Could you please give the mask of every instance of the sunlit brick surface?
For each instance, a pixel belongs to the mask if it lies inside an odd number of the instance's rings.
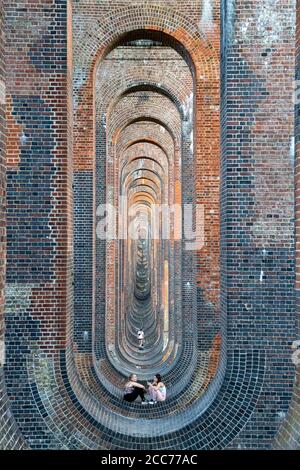
[[[4,214],[6,196],[7,244],[5,255],[5,218],[1,219],[1,267],[0,340],[5,336],[5,364],[0,371],[0,448],[67,449],[260,449],[299,447],[299,382],[289,348],[300,332],[295,318],[294,175],[294,135],[295,9],[294,0],[225,0],[110,1],[106,0],[12,0],[5,2],[5,22],[0,0],[1,23],[6,35],[4,68],[4,45],[0,36],[0,74],[1,218]],[[172,219],[170,236],[163,240],[160,221],[159,238],[152,240],[154,204],[204,206],[203,246],[186,251],[187,236],[177,239],[176,220]],[[167,386],[167,400],[152,407],[122,401],[124,382],[131,371],[145,382],[159,372]],[[108,202],[117,209],[118,230],[131,220],[123,205],[122,197],[145,218],[134,226],[139,239],[102,239],[98,236],[99,206]],[[146,335],[144,349],[139,349],[135,331],[143,325]],[[296,115],[296,154],[298,150],[298,119]]]

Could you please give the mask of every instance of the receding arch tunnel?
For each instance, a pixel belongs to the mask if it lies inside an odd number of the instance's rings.
[[[5,315],[0,317],[0,342],[5,339],[5,365],[0,364],[0,447],[66,449],[192,449],[263,448],[291,446],[299,435],[293,427],[293,437],[286,438],[297,407],[297,386],[287,419],[295,370],[290,358],[291,332],[295,331],[294,279],[295,267],[293,187],[293,107],[291,93],[294,84],[293,25],[295,1],[269,2],[258,0],[244,9],[232,1],[207,0],[167,1],[50,0],[31,3],[15,0],[5,3],[6,17],[0,0],[0,25],[5,21],[6,43],[0,34],[0,147],[6,151],[7,195],[0,198],[0,208],[7,216]],[[167,387],[167,400],[149,407],[123,401],[124,384],[132,372],[144,383],[160,372]],[[140,347],[136,330],[144,328],[144,346]],[[7,78],[2,67],[2,56],[7,58]],[[0,178],[5,181],[1,154]]]
[[[168,383],[168,395],[176,400],[191,383],[195,374],[199,376],[198,393],[201,397],[214,377],[215,370],[209,367],[212,355],[217,366],[219,351],[213,341],[220,333],[219,291],[215,293],[214,304],[208,300],[199,301],[199,280],[203,275],[197,266],[197,256],[202,248],[197,239],[191,243],[190,238],[204,230],[195,219],[197,201],[196,162],[195,139],[202,134],[203,128],[197,125],[195,102],[201,89],[197,82],[193,60],[180,42],[166,34],[145,29],[128,32],[114,44],[96,66],[93,90],[95,101],[95,131],[96,151],[94,158],[95,195],[93,199],[94,211],[90,208],[92,218],[96,213],[97,237],[89,240],[93,252],[91,274],[94,279],[91,348],[93,352],[93,365],[99,381],[119,395],[118,385],[132,372],[137,373],[140,379],[148,380],[159,371]],[[143,349],[139,348],[137,332],[140,327],[144,330],[145,342]],[[209,320],[211,327],[209,333],[200,328]],[[211,257],[205,254],[201,257],[205,265]],[[219,270],[218,263],[214,268],[216,278]],[[174,380],[180,369],[180,380]],[[78,317],[83,313],[79,308]]]

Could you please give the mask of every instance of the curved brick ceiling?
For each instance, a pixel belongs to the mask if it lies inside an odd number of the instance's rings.
[[[279,9],[271,4],[272,34],[261,1],[250,2],[248,7],[230,2],[192,0],[167,2],[88,0],[39,2],[35,9],[20,10],[18,0],[12,0],[6,10],[7,52],[7,78],[0,67],[1,80],[6,80],[6,116],[1,102],[0,120],[7,120],[7,257],[5,323],[6,363],[0,370],[2,448],[116,449],[192,449],[296,447],[300,432],[296,424],[298,383],[285,421],[292,391],[294,371],[288,349],[294,328],[293,277],[294,268],[293,177],[290,143],[293,132],[291,93],[293,74],[293,30],[291,23],[295,13],[291,0]],[[127,374],[135,371],[143,381],[160,372],[168,389],[168,400],[151,408],[122,402],[122,393]],[[188,204],[194,209],[203,206],[204,231],[196,225],[198,245],[192,250],[186,230],[180,239],[181,212],[156,217],[156,206],[175,206],[181,210]],[[112,208],[117,231],[110,237],[100,237],[104,204]],[[135,331],[142,325],[146,339],[143,351],[139,349]],[[164,221],[170,217],[169,236],[164,237]],[[220,15],[222,20],[222,50],[220,55]],[[0,38],[0,57],[2,61],[3,45]],[[30,21],[38,26],[28,29]]]

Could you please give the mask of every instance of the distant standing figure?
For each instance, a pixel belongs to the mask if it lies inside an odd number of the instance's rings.
[[[139,348],[142,349],[144,348],[144,331],[141,329],[139,329],[137,333],[137,337],[139,341]]]

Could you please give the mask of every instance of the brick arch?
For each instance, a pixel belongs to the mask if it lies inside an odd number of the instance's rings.
[[[66,2],[48,1],[51,12],[40,1],[21,12],[19,0],[10,0],[7,18],[8,79],[7,85],[12,96],[26,95],[25,100],[30,103],[30,96],[36,94],[56,109],[54,120],[47,121],[56,134],[57,144],[55,159],[57,179],[53,189],[58,210],[53,216],[54,227],[52,240],[57,256],[53,285],[30,285],[26,279],[26,294],[19,289],[16,297],[9,291],[11,310],[6,320],[13,353],[12,361],[8,360],[6,368],[7,389],[14,402],[14,413],[22,434],[33,448],[138,448],[185,449],[268,448],[289,403],[294,371],[290,358],[290,343],[295,332],[292,283],[294,247],[289,236],[293,230],[293,225],[284,212],[278,222],[292,226],[278,241],[284,248],[268,250],[265,264],[270,282],[259,283],[257,268],[261,261],[261,248],[257,235],[251,232],[257,193],[261,187],[260,181],[269,179],[269,168],[276,163],[279,177],[269,189],[275,203],[279,191],[290,195],[289,211],[293,204],[293,171],[284,172],[290,154],[280,146],[273,146],[279,133],[285,148],[290,145],[293,109],[291,96],[294,82],[293,29],[295,2],[291,0],[272,5],[269,16],[256,24],[257,14],[265,13],[265,0],[251,1],[248,9],[240,8],[239,2],[222,1],[224,34],[222,70],[224,81],[222,100],[223,133],[222,164],[223,279],[223,309],[228,315],[228,350],[222,354],[222,367],[227,362],[226,378],[219,393],[215,384],[202,396],[203,387],[195,387],[183,393],[184,402],[170,399],[167,416],[162,417],[162,407],[151,410],[144,427],[140,426],[134,439],[128,439],[134,430],[129,426],[146,411],[139,408],[118,408],[120,400],[109,379],[106,364],[102,364],[104,386],[98,382],[89,355],[75,356],[67,349],[68,360],[65,364],[65,312],[71,311],[71,268],[69,237],[69,203],[71,199],[70,162],[67,158],[67,71],[65,48],[67,29]],[[101,46],[107,39],[105,28],[112,18],[124,18],[124,24],[132,23],[130,15],[136,17],[136,24],[131,24],[132,29],[157,25],[158,29],[169,29],[166,18],[184,18],[184,23],[175,27],[179,35],[197,36],[201,1],[183,2],[168,1],[168,13],[162,0],[156,0],[157,5],[138,5],[138,12],[148,12],[149,23],[139,18],[130,6],[128,19],[119,2],[104,0],[76,0],[74,4],[80,29],[88,23],[89,15],[103,20]],[[217,92],[217,81],[209,80],[197,96],[198,126],[203,132],[197,144],[197,179],[200,200],[216,197],[200,176],[206,174],[214,188],[218,186],[217,178],[214,137],[218,115],[216,94],[210,95],[207,91],[214,86]],[[278,444],[283,447],[297,445],[299,430],[294,418],[299,409],[292,406]],[[88,197],[88,178],[93,162],[93,138],[86,161],[77,159],[80,182]],[[10,415],[6,412],[5,446],[22,446],[17,436],[12,434]],[[86,87],[89,70],[75,70],[76,90],[82,89],[90,101]],[[249,276],[255,276],[263,294],[258,302],[248,290]],[[89,39],[94,36],[94,22],[88,32],[77,38],[84,54]],[[238,253],[233,237],[241,235],[241,224],[247,239]],[[28,349],[19,351],[15,342],[16,335],[15,324]],[[281,119],[265,120],[270,101],[272,110]],[[281,273],[280,290],[274,280],[274,272]],[[25,122],[30,120],[30,111],[25,109],[21,112]],[[272,208],[266,199],[263,208],[272,215]],[[39,28],[26,28],[31,20],[38,23]],[[215,366],[213,355],[207,366],[211,372]],[[114,21],[115,35],[124,27]],[[267,26],[276,16],[276,30]],[[48,46],[57,40],[58,47],[52,52]],[[299,374],[295,386],[295,401],[299,390]],[[159,439],[151,430],[160,425]],[[27,159],[25,171],[29,170],[33,160]],[[16,101],[12,99],[12,113],[17,111]],[[255,310],[248,311],[249,304],[255,300]],[[214,344],[220,344],[220,334],[214,337]],[[117,375],[112,375],[114,382],[121,386]],[[184,419],[176,423],[178,410]],[[214,42],[214,31],[206,34]],[[286,442],[294,425],[292,440]],[[198,66],[197,77],[201,82],[201,70]],[[118,420],[114,419],[113,410],[118,410]],[[80,102],[81,112],[85,113],[84,102]],[[150,421],[149,434],[143,433]],[[76,148],[82,144],[76,135]],[[43,257],[39,265],[42,270],[45,265]],[[212,298],[202,284],[205,296]],[[282,30],[280,24],[281,14],[284,18]],[[48,204],[47,194],[41,197]],[[26,178],[21,166],[18,171]],[[80,7],[84,19],[80,22]],[[22,70],[19,64],[22,50]],[[10,184],[14,177],[10,171]],[[194,398],[200,396],[201,404]]]
[[[199,31],[198,25],[193,24],[181,13],[170,11],[166,8],[154,5],[134,5],[118,9],[117,13],[112,14],[100,22],[97,21],[96,14],[85,32],[78,36],[74,42],[74,56],[79,60],[73,64],[78,65],[86,70],[94,70],[98,62],[125,39],[138,37],[141,30],[145,36],[145,31],[149,32],[148,37],[158,37],[169,44],[186,58],[191,68],[203,73],[214,73],[218,78],[218,43],[213,43],[203,31]]]
[[[189,22],[183,15],[172,12],[172,14],[165,8],[153,6],[150,7],[140,5],[120,9],[116,15],[111,15],[101,24],[95,19],[96,11],[90,28],[86,32],[86,37],[81,37],[78,30],[78,38],[74,45],[74,58],[79,60],[74,62],[75,86],[75,92],[78,96],[77,100],[82,118],[82,123],[79,115],[78,128],[87,127],[90,131],[90,136],[85,138],[91,150],[86,153],[93,159],[93,124],[88,109],[94,108],[94,89],[97,69],[99,64],[113,48],[117,47],[130,34],[136,37],[147,34],[160,34],[160,38],[164,39],[167,44],[181,52],[187,62],[196,70],[197,88],[203,80],[212,81],[218,102],[219,67],[218,38],[215,45],[208,40],[204,33],[200,33],[193,23]],[[76,152],[77,128],[75,119],[75,150]],[[81,87],[77,88],[76,80],[78,80]],[[82,101],[84,109],[80,108]],[[75,77],[77,72],[80,78]]]
[[[128,125],[128,118],[132,118],[145,120],[149,116],[145,116],[142,104],[134,106],[134,113],[132,110],[132,103],[125,94],[112,110],[111,115],[107,118],[108,136],[113,135],[116,131],[119,132]],[[168,97],[162,96],[162,99],[165,104],[165,110],[169,109],[170,119],[166,119],[170,121],[169,127],[174,128],[174,125],[177,129],[178,139],[180,138],[179,123],[179,113],[174,103]],[[153,117],[157,119],[160,117],[160,110],[154,100],[152,104],[152,92],[150,95],[148,106],[148,112],[153,113]],[[131,94],[133,99],[139,101],[139,93],[137,92]],[[109,321],[109,325],[114,325],[116,322]],[[112,247],[108,256],[112,257]],[[110,295],[111,300],[115,294],[111,293]],[[111,264],[109,260],[107,262],[110,266]],[[107,326],[106,330],[108,333],[109,329]],[[124,370],[124,365],[122,369]]]
[[[122,131],[122,135],[120,135],[116,143],[118,152],[123,152],[127,147],[129,145],[137,140],[137,135],[143,135],[144,139],[155,142],[164,150],[167,155],[175,150],[175,143],[171,135],[167,132],[161,133],[163,132],[158,133],[159,128],[160,130],[160,125],[154,123],[150,124],[150,122],[140,123],[136,123],[132,124]]]
[[[112,52],[101,63],[97,68],[95,81],[96,93],[96,115],[99,112],[106,112],[106,108],[112,108],[117,100],[125,94],[135,90],[146,91],[155,91],[166,95],[174,102],[181,111],[187,98],[190,94],[193,87],[193,83],[192,76],[188,67],[183,59],[181,59],[182,63],[186,65],[181,67],[177,74],[174,74],[172,68],[168,68],[164,67],[164,72],[158,68],[154,67],[148,68],[144,63],[149,57],[147,52],[143,55],[144,59],[142,65],[140,62],[137,68],[134,63],[126,64],[126,68],[122,68],[122,74],[114,63],[118,55]],[[140,60],[142,56],[139,55]]]
[[[147,122],[147,121],[159,123],[173,136],[174,136],[178,145],[181,141],[181,125],[180,116],[177,109],[169,99],[165,100],[166,107],[164,116],[162,120],[160,107],[155,103],[155,99],[149,98],[149,106],[146,112],[145,111],[143,105],[139,105],[138,100],[138,96],[133,96],[132,100],[126,100],[126,98],[118,103],[118,105],[114,110],[110,117],[111,124],[110,122],[109,132],[112,137],[113,142],[119,134],[127,127],[133,123],[140,121],[141,122]],[[131,101],[135,102],[135,108],[133,113],[131,107]]]
[[[219,176],[218,166],[214,164],[213,172],[206,167],[211,164],[206,159],[207,154],[212,152],[216,154],[219,148],[219,118],[218,114],[219,94],[217,39],[215,48],[208,41],[204,42],[204,36],[197,32],[195,26],[191,26],[187,21],[182,21],[186,28],[176,30],[176,21],[171,18],[169,23],[174,25],[174,30],[158,26],[161,24],[162,18],[151,26],[147,15],[146,25],[140,25],[150,31],[160,31],[161,36],[170,38],[174,37],[176,44],[181,43],[195,63],[196,73],[196,109],[201,109],[202,113],[194,117],[197,122],[197,134],[194,139],[199,141],[199,145],[196,149],[197,157],[196,173],[200,188],[199,201],[208,200],[215,201],[214,206],[218,206],[218,196],[214,189],[213,192],[204,176],[208,171],[217,182]],[[97,29],[97,25],[93,25],[93,32],[89,31],[88,49],[84,49],[78,55],[91,56],[95,57],[88,65],[85,61],[78,63],[81,87],[79,93],[77,113],[79,117],[74,128],[75,140],[75,165],[77,158],[82,161],[77,167],[92,169],[94,156],[94,127],[91,118],[91,114],[88,110],[94,104],[93,93],[96,69],[99,63],[113,47],[121,43],[122,37],[127,36],[130,31],[140,31],[136,25],[144,20],[140,19],[144,16],[140,13],[140,18],[134,21],[134,26],[128,25],[122,28],[111,28],[105,27],[106,35],[101,43],[101,35]],[[201,285],[207,301],[214,300],[218,306],[219,274],[216,274],[216,288],[212,289],[209,281],[211,271],[218,263],[219,252],[218,248],[219,242],[214,240],[216,248],[213,253],[208,250],[204,255],[204,261],[201,261],[201,265],[205,272],[198,280]],[[207,214],[208,226],[218,226],[218,212]],[[81,139],[79,130],[87,123],[88,132]],[[217,236],[217,231],[212,232],[207,230],[206,236],[210,239]],[[208,97],[203,95],[209,90],[209,110],[206,103]],[[141,12],[147,12],[147,8],[141,7]],[[127,11],[126,22],[130,18]],[[180,16],[178,25],[182,24]],[[131,18],[135,18],[136,12]],[[193,33],[189,32],[192,27]],[[79,42],[82,44],[82,37]]]
[[[176,134],[174,131],[171,126],[170,126],[165,122],[160,119],[160,117],[153,115],[141,115],[143,116],[133,118],[129,120],[128,121],[124,126],[122,129],[122,131],[136,123],[151,123],[159,125],[164,128],[171,137],[173,141],[175,146],[180,144],[180,140],[178,132]],[[115,136],[114,135],[114,139],[118,138],[120,134],[120,130],[118,129]]]
[[[162,170],[164,169],[164,162],[162,162],[163,158],[167,160],[165,153],[161,147],[154,142],[149,141],[143,142],[138,141],[129,146],[124,153],[124,157],[129,159],[126,164],[137,162],[138,160],[145,159],[159,165]],[[155,151],[159,150],[159,154],[153,155],[150,149],[152,147]],[[124,168],[125,164],[124,162],[122,168]],[[149,146],[149,149],[146,148]],[[138,156],[134,155],[137,154]]]
[[[145,139],[141,138],[128,142],[126,145],[125,149],[126,151],[137,144],[141,144],[146,143],[152,144],[160,149],[165,155],[168,160],[168,155],[167,151],[163,148],[163,146],[154,139]]]
[[[136,82],[130,84],[126,84],[123,90],[119,90],[119,94],[110,104],[109,109],[107,114],[109,114],[111,109],[115,107],[117,103],[125,97],[131,94],[135,94],[137,92],[147,91],[148,92],[156,93],[167,98],[176,105],[181,118],[185,117],[184,116],[183,103],[183,96],[180,100],[175,90],[170,89],[162,84],[159,86],[152,82],[144,80],[146,81]]]

